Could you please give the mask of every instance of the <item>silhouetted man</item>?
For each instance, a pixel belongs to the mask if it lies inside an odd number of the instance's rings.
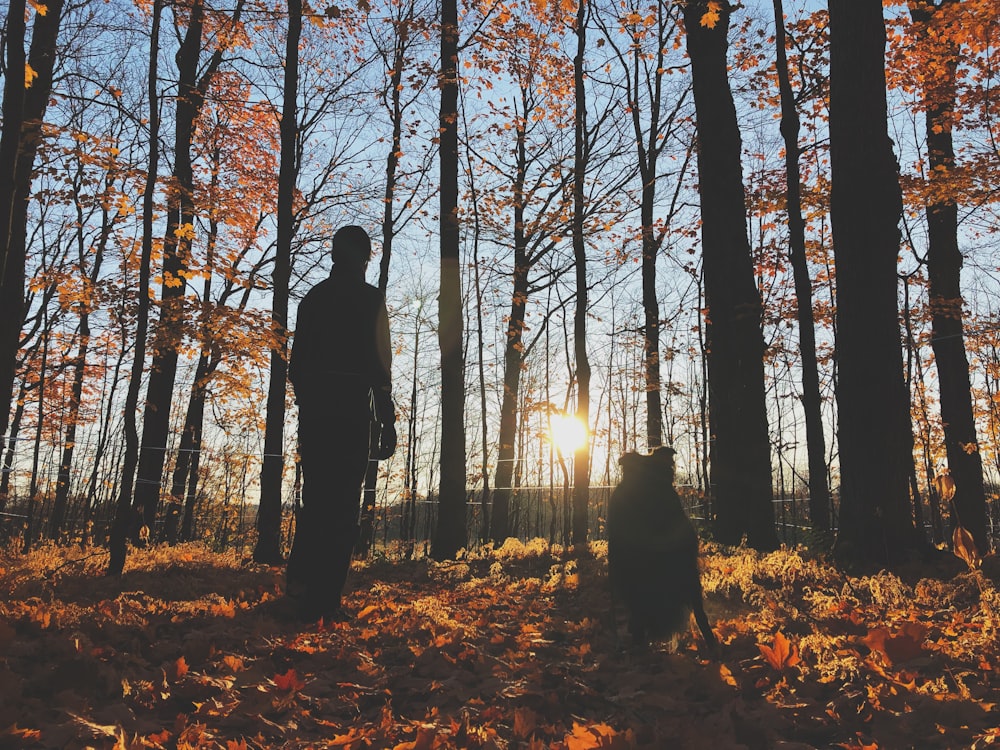
[[[395,414],[391,396],[391,352],[386,305],[381,291],[365,282],[364,274],[371,255],[371,240],[360,226],[345,226],[335,233],[332,248],[333,267],[330,276],[310,290],[299,305],[289,371],[299,409],[299,454],[303,476],[302,505],[296,518],[296,531],[287,569],[287,591],[303,620],[342,620],[341,598],[357,536],[361,488],[369,459],[371,421],[382,430],[375,461],[391,457],[396,445]]]

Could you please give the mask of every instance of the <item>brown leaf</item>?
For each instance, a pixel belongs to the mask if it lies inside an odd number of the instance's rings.
[[[956,491],[956,486],[949,469],[943,468],[934,478],[933,482],[935,490],[942,501],[949,502],[953,499]]]
[[[303,688],[306,684],[298,676],[294,668],[290,668],[286,673],[275,675],[273,679],[276,686],[280,691],[287,692],[297,692]]]
[[[889,628],[878,628],[871,630],[862,642],[872,650],[881,654],[892,666],[924,655],[923,642],[927,632],[927,626],[916,622],[907,622],[902,625],[895,635],[890,635]]]
[[[800,661],[797,646],[793,645],[779,630],[774,636],[773,646],[768,646],[764,644],[757,644],[758,648],[765,659],[774,669],[779,671],[796,664]]]
[[[953,551],[956,556],[965,561],[971,570],[979,568],[982,563],[982,559],[972,536],[963,526],[956,524],[953,534]]]

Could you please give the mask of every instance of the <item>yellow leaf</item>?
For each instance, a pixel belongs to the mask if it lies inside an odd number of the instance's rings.
[[[956,491],[956,486],[953,478],[950,474],[950,470],[944,467],[934,478],[933,482],[936,491],[940,499],[945,502],[950,502],[954,496]]]
[[[24,76],[25,88],[30,88],[38,74],[31,66],[30,63],[25,62],[25,72]]]
[[[48,9],[46,5],[35,0],[29,0],[29,3],[39,16],[47,16]]]
[[[787,667],[793,666],[799,662],[799,657],[797,647],[793,644],[779,631],[775,635],[773,646],[768,646],[764,644],[758,644],[758,648],[765,659],[774,669],[781,670]]]
[[[966,562],[970,570],[974,570],[980,566],[982,562],[978,549],[972,536],[962,525],[956,524],[953,534],[953,551],[956,556]]]

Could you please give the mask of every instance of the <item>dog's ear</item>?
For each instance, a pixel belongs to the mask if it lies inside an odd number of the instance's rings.
[[[672,447],[666,446],[660,446],[655,448],[654,448],[650,455],[654,459],[660,462],[673,465],[676,452]]]

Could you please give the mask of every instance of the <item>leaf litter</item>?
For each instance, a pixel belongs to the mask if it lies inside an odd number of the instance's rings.
[[[625,641],[624,613],[615,620],[609,606],[605,545],[597,543],[581,558],[544,543],[508,541],[444,564],[424,560],[354,563],[345,604],[353,616],[348,622],[298,624],[281,596],[282,571],[193,544],[133,551],[122,578],[103,577],[107,559],[101,551],[48,547],[24,556],[0,553],[0,748],[236,750],[322,748],[416,750],[483,748],[586,750],[590,748],[805,749],[812,748],[1000,748],[1000,574],[995,557],[967,570],[953,557],[899,574],[850,576],[796,548],[767,554],[709,546],[702,558],[706,608],[723,648],[718,659],[709,653],[693,628],[670,641],[632,649]]]

